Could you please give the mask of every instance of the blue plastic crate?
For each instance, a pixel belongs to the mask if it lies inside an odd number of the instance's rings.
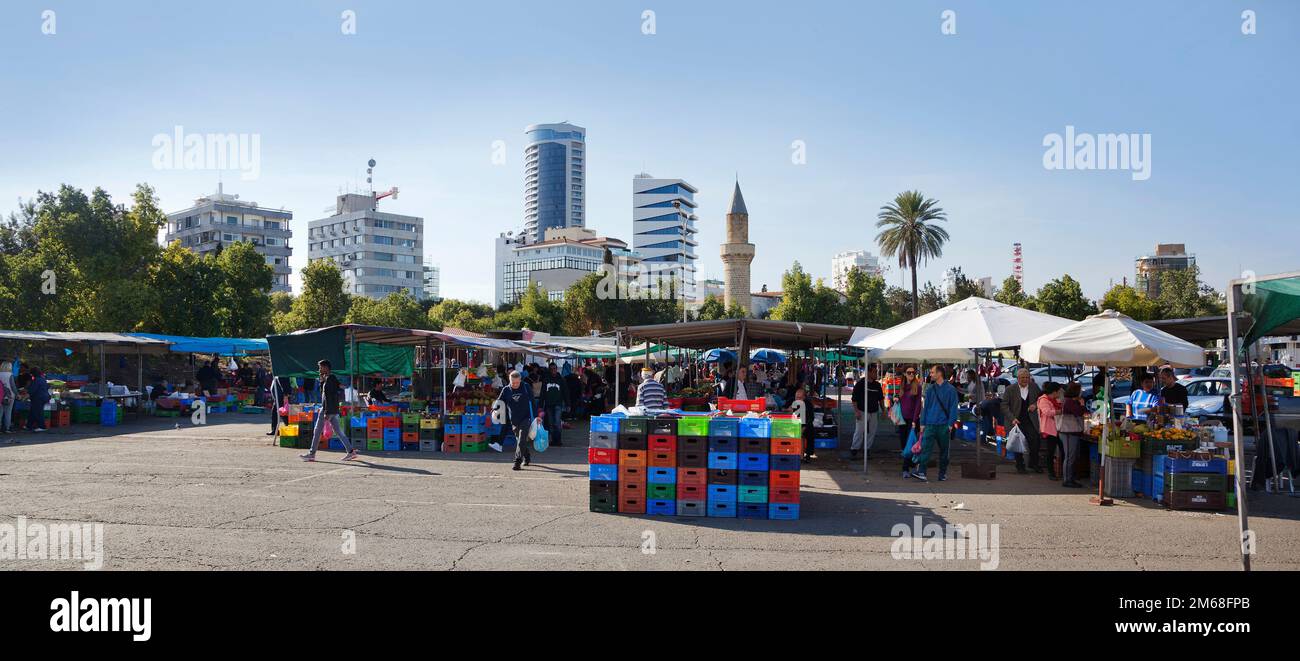
[[[708,445],[708,451],[713,452],[734,453],[738,452],[739,446],[737,437],[718,437],[710,436],[707,441]]]
[[[617,481],[618,477],[618,466],[614,464],[591,464],[589,467],[589,479],[595,481]]]
[[[769,506],[765,503],[738,503],[737,508],[737,517],[743,519],[767,519],[769,514]]]
[[[799,513],[800,505],[793,503],[772,503],[768,505],[768,518],[776,520],[795,520],[799,518]]]
[[[706,504],[708,517],[725,518],[737,518],[737,504],[732,501],[721,501],[709,500]]]
[[[622,416],[604,415],[594,416],[590,419],[590,432],[613,433],[617,433],[619,429],[619,422]]]
[[[676,469],[663,467],[651,467],[647,469],[647,482],[655,484],[676,484]]]
[[[460,425],[462,434],[485,434],[485,426],[477,423],[463,423]]]
[[[769,455],[765,454],[745,453],[738,454],[738,470],[745,471],[765,471],[769,470]]]
[[[1140,469],[1134,468],[1132,471],[1132,482],[1131,486],[1134,492],[1144,495],[1150,496],[1152,492],[1153,484],[1152,476]]]
[[[675,500],[649,499],[646,505],[646,515],[674,516],[677,512]]]
[[[838,439],[814,439],[814,448],[819,449],[838,449]]]
[[[396,443],[400,443],[401,437],[401,432],[400,428],[383,428],[383,439],[386,445],[390,442]]]
[[[708,485],[707,500],[711,502],[716,501],[732,502],[733,503],[737,501],[737,485]]]
[[[744,438],[771,438],[771,418],[740,418],[738,428],[738,436]]]
[[[1171,473],[1194,473],[1227,474],[1227,461],[1222,458],[1212,458],[1208,460],[1167,457],[1165,462],[1166,472]]]
[[[463,424],[459,423],[455,423],[453,424],[448,424],[444,425],[444,434],[463,434]]]
[[[767,470],[741,470],[738,475],[738,484],[741,486],[768,486],[770,474]]]
[[[800,470],[801,458],[799,455],[770,455],[769,464],[770,471],[796,471]]]
[[[383,449],[386,451],[399,451],[401,448],[400,435],[395,439],[390,439],[386,433],[383,442]]]
[[[329,450],[341,451],[345,449],[341,441],[337,438],[331,438],[328,443]]]
[[[709,437],[729,437],[733,438],[738,435],[739,425],[739,419],[733,418],[718,417],[710,419],[709,426]]]
[[[401,443],[400,450],[405,451],[419,451],[420,445],[418,441],[414,442],[405,442]]]
[[[709,452],[707,466],[710,469],[737,469],[738,465],[738,455],[733,452]]]

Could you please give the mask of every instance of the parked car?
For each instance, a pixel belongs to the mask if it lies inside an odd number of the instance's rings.
[[[1291,375],[1291,370],[1284,365],[1278,364],[1270,364],[1262,366],[1254,366],[1254,377],[1257,381],[1262,380],[1267,394],[1273,397],[1294,397],[1294,381]],[[1225,365],[1217,368],[1213,371],[1212,376],[1230,378],[1230,368]]]

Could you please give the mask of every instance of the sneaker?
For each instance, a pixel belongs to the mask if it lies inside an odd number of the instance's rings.
[[[512,467],[512,470],[517,471],[521,470],[521,465],[520,461],[515,461]]]
[[[501,444],[496,442],[488,444],[488,447],[495,451],[499,453],[503,451]]]
[[[306,453],[299,455],[300,459],[306,462],[313,462],[316,460],[314,454],[310,453]]]
[[[942,482],[947,481],[947,477],[946,473],[941,472],[938,476],[937,481]]]
[[[902,471],[902,478],[905,479],[909,479],[913,476],[912,475],[910,471],[906,470]]]
[[[531,458],[530,457],[526,457],[523,461],[523,465],[526,466],[530,466],[531,462]]]
[[[35,428],[31,431],[38,433],[46,431],[46,429],[44,428]]]
[[[928,482],[928,480],[924,473],[914,471],[911,473],[911,477],[921,482]]]
[[[350,461],[354,460],[358,458],[358,451],[354,448],[345,455],[342,459],[342,461]]]

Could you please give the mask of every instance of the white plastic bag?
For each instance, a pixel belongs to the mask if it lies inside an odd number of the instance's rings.
[[[1007,452],[1023,453],[1027,452],[1027,440],[1025,435],[1018,426],[1013,426],[1008,433],[1006,447]]]

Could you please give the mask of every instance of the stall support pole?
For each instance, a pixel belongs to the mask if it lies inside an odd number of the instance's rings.
[[[617,407],[621,399],[620,385],[621,367],[621,331],[616,330],[615,335],[616,340],[614,366],[615,364],[614,402],[614,406]]]
[[[100,377],[99,387],[102,395],[106,395],[110,394],[106,387],[106,364],[104,344],[100,344],[100,354],[99,358],[100,370]]]
[[[446,373],[447,365],[446,342],[443,340],[442,345],[441,357],[442,369],[442,403],[441,412],[444,417],[444,420],[448,412],[447,407],[447,394]]]
[[[1230,284],[1226,293],[1228,320],[1228,346],[1231,380],[1234,457],[1236,464],[1235,474],[1240,544],[1242,569],[1250,572],[1250,539],[1251,533],[1249,529],[1244,478],[1244,460],[1242,436],[1241,396],[1239,388],[1238,351],[1237,340],[1239,332],[1237,317],[1238,307],[1237,295],[1238,290],[1235,285]]]
[[[1101,506],[1108,506],[1113,505],[1113,500],[1104,496],[1106,457],[1104,451],[1109,429],[1111,422],[1112,388],[1108,373],[1109,366],[1102,366],[1103,374],[1107,374],[1106,385],[1106,390],[1104,394],[1103,409],[1104,419],[1098,445],[1099,455],[1098,495],[1090,499],[1090,503]]]
[[[1256,430],[1257,439],[1263,436],[1263,431],[1267,432],[1269,452],[1272,469],[1269,481],[1272,485],[1274,490],[1280,490],[1281,482],[1276,459],[1276,450],[1271,417],[1268,406],[1268,395],[1262,375],[1262,368],[1263,362],[1261,359],[1261,378],[1258,383],[1260,400],[1263,406],[1264,429],[1260,429],[1258,423],[1259,415],[1256,414],[1257,425]],[[1257,454],[1259,445],[1257,440]]]

